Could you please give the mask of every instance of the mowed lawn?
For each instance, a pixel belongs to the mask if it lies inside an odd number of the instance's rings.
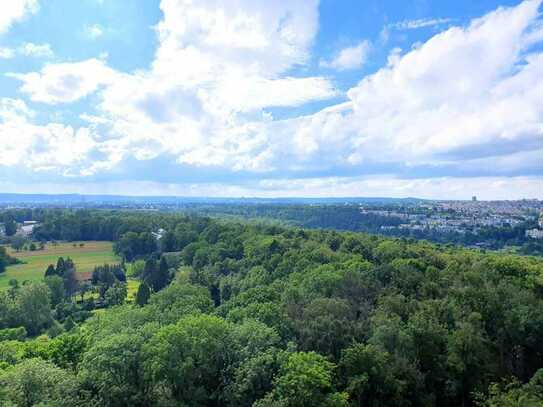
[[[98,241],[94,242],[81,242],[85,244],[81,248],[78,241],[75,248],[72,243],[60,243],[54,247],[52,244],[47,244],[44,250],[17,252],[8,247],[8,253],[13,256],[25,262],[25,264],[19,264],[7,267],[6,272],[0,274],[0,289],[5,289],[8,285],[9,280],[15,278],[21,283],[26,280],[35,281],[39,281],[43,279],[46,268],[50,264],[55,265],[59,257],[70,257],[75,263],[77,272],[85,272],[92,271],[95,266],[107,263],[116,263],[121,260],[113,253],[111,242],[104,242]]]

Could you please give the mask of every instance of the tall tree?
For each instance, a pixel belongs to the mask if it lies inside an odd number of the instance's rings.
[[[65,262],[63,258],[64,257],[59,257],[57,261],[56,268],[56,274],[62,277],[66,269]]]
[[[138,288],[138,290],[136,296],[135,301],[139,306],[143,306],[147,304],[149,300],[150,296],[150,289],[147,283],[146,282],[142,282]]]
[[[169,268],[168,263],[165,256],[162,256],[160,261],[157,275],[154,282],[155,286],[153,287],[154,291],[159,291],[168,285],[170,277],[169,274]]]
[[[52,264],[50,264],[47,268],[45,272],[45,278],[57,275],[57,273],[54,265]]]
[[[17,226],[16,222],[12,219],[9,219],[9,218],[5,220],[4,224],[4,228],[6,236],[14,236],[17,230]]]

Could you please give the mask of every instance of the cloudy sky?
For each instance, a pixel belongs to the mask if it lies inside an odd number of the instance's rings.
[[[220,196],[378,196],[444,198],[468,198],[475,194],[484,199],[543,198],[543,33],[542,0],[511,1],[349,0],[92,0],[3,0],[0,16],[0,192],[53,193],[104,193],[146,195]]]

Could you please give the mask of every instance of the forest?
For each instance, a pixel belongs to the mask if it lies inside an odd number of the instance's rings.
[[[527,229],[537,227],[537,221],[526,221],[517,225],[487,226],[473,230],[468,230],[464,233],[427,228],[419,229],[408,229],[396,228],[406,221],[397,216],[387,216],[374,212],[361,212],[359,204],[351,202],[346,204],[331,203],[325,204],[297,204],[291,203],[277,204],[231,204],[225,203],[193,205],[183,208],[187,212],[216,217],[226,217],[242,219],[256,219],[273,221],[288,225],[308,228],[327,229],[374,233],[389,236],[430,240],[436,243],[469,246],[478,244],[488,249],[497,250],[513,246],[517,247],[520,254],[536,255],[543,256],[543,242],[526,238],[525,233]],[[412,201],[395,202],[370,202],[370,207],[387,211],[395,210],[405,213],[414,212],[416,206]],[[416,213],[425,213],[420,210]]]
[[[17,284],[0,293],[0,406],[235,406],[539,406],[543,404],[543,259],[536,257],[477,251],[403,238],[391,238],[362,233],[303,228],[172,213],[132,211],[28,209],[9,213],[16,221],[35,220],[41,222],[31,237],[37,241],[111,240],[122,263],[95,268],[91,283],[103,287],[103,308],[84,310],[85,303],[77,303],[77,287],[67,293],[62,282],[70,269],[65,260],[44,272],[44,282]],[[127,273],[141,282],[134,302],[124,301],[123,281]]]

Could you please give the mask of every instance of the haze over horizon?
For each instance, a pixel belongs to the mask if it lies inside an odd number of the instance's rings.
[[[359,2],[352,0],[211,1],[156,0],[130,3],[117,0],[11,0],[2,5],[0,23],[0,193],[64,193],[204,197],[411,197],[435,199],[502,199],[543,198],[543,37],[542,0],[432,2],[424,0]]]

